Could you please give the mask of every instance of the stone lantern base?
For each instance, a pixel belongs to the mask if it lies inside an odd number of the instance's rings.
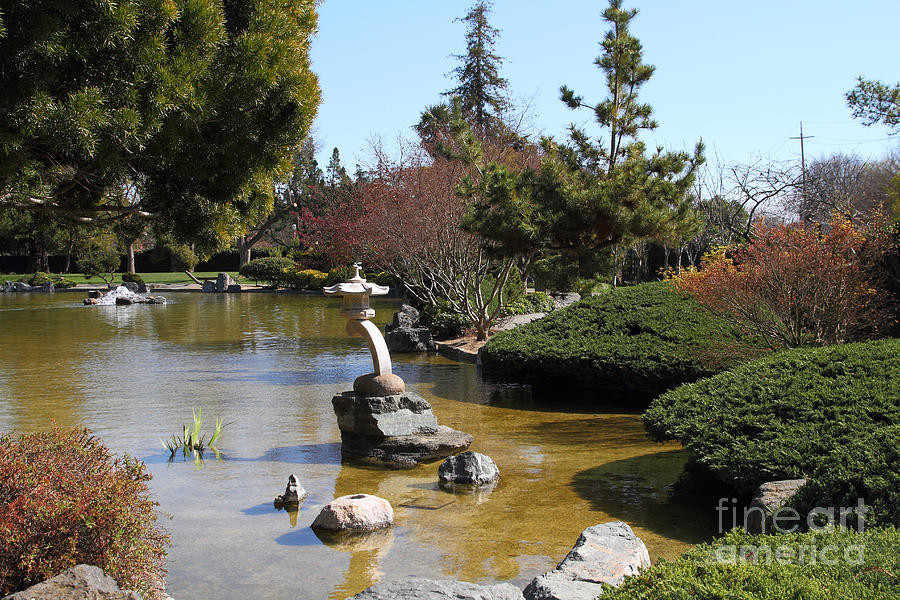
[[[412,467],[419,463],[438,460],[467,449],[474,439],[471,435],[438,424],[429,403],[418,395],[409,392],[383,396],[369,396],[354,392],[345,392],[332,399],[341,434],[343,455],[396,468]]]
[[[376,397],[390,396],[401,394],[405,391],[405,383],[397,374],[389,373],[376,376],[374,372],[360,376],[356,379],[353,386],[355,393],[365,396]]]

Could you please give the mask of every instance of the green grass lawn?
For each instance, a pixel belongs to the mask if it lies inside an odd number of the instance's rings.
[[[138,273],[146,284],[170,284],[181,283],[188,284],[194,282],[183,272],[159,272],[155,273]],[[90,279],[86,279],[83,274],[65,274],[62,276],[77,283],[75,284],[86,284],[104,286],[104,281],[99,277],[94,277]],[[201,280],[205,278],[215,279],[218,275],[218,271],[214,272],[195,272],[194,276]],[[0,276],[10,280],[16,280],[24,275],[10,275],[8,276]],[[121,274],[117,273],[112,283],[121,283]],[[230,272],[229,274],[236,280],[238,280],[238,272]]]

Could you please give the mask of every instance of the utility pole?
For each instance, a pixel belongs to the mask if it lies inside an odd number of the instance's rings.
[[[805,159],[805,154],[804,143],[805,139],[809,139],[816,136],[804,136],[803,132],[802,121],[800,123],[800,135],[792,137],[788,139],[799,139],[801,146],[801,167],[802,171],[801,188],[801,194],[804,200],[806,200],[807,182]],[[805,218],[810,219],[809,214]]]

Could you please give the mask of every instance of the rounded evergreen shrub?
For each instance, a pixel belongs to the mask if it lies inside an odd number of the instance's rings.
[[[264,257],[252,260],[240,268],[239,272],[240,276],[257,282],[261,281],[270,285],[275,286],[282,285],[285,281],[287,271],[294,268],[294,262],[290,259],[278,257]]]
[[[144,282],[140,274],[130,273],[127,272],[122,274],[121,278],[123,282],[131,282],[139,284],[145,283]]]
[[[766,481],[806,477],[810,480],[793,501],[800,510],[819,506],[855,506],[857,497],[865,499],[872,512],[866,522],[900,524],[900,378],[900,339],[888,339],[863,343],[788,350],[740,365],[731,371],[681,387],[657,398],[642,416],[649,435],[658,441],[676,439],[693,452],[698,463],[725,483],[747,494]]]
[[[55,427],[51,432],[29,434],[16,437],[4,434],[0,438],[0,589],[0,597],[28,587],[81,563],[99,566],[123,588],[138,591],[146,598],[162,598],[165,549],[169,538],[156,525],[156,504],[149,496],[147,482],[150,478],[141,462],[129,457],[114,458],[106,447],[86,430],[62,431]]]
[[[628,392],[631,400],[644,404],[648,399],[688,381],[714,374],[760,351],[754,339],[741,335],[734,327],[706,313],[693,301],[678,295],[666,283],[659,282],[612,290],[555,311],[538,321],[495,335],[483,348],[481,352],[484,372],[568,385],[574,381],[584,386]]]
[[[431,305],[423,308],[420,312],[420,324],[430,330],[434,339],[441,340],[453,339],[462,336],[465,331],[471,324],[470,320],[466,316],[450,311],[446,306],[440,305],[435,306]]]
[[[733,530],[717,541],[696,546],[674,561],[663,560],[638,575],[626,578],[620,587],[605,586],[601,598],[607,600],[722,599],[734,600],[775,599],[830,600],[837,599],[871,600],[900,597],[900,554],[895,550],[900,542],[900,532],[892,528],[867,530],[863,533],[842,531],[773,535],[749,535],[740,530]]]
[[[302,269],[298,270],[295,266],[285,270],[283,281],[284,285],[298,289],[321,290],[327,278],[327,273],[322,272],[314,269]]]
[[[502,311],[504,316],[549,312],[555,309],[555,305],[552,298],[546,292],[536,292],[521,296],[505,305]]]

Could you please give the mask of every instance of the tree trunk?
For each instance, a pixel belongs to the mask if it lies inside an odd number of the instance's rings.
[[[246,236],[241,236],[238,238],[239,268],[250,262],[252,244],[249,244]]]
[[[663,271],[664,273],[668,271],[669,265],[669,249],[668,247],[664,245],[663,247],[664,255],[664,260]]]
[[[133,274],[135,273],[135,263],[134,248],[135,240],[131,240],[125,243],[127,258],[127,272]]]

